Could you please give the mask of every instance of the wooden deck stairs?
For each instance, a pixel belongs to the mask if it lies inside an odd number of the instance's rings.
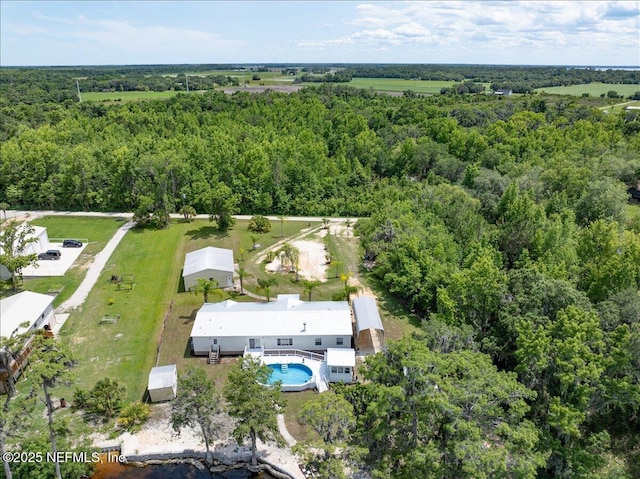
[[[219,350],[219,346],[211,346],[211,348],[208,357],[208,361],[207,359],[208,364],[219,364],[220,359]]]

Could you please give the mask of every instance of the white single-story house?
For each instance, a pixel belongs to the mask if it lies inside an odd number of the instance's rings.
[[[54,297],[28,291],[22,292],[0,300],[0,336],[5,338],[47,327],[52,328],[56,322],[53,307]],[[31,343],[32,339],[28,339],[18,357],[11,362],[10,370],[0,368],[0,393],[5,393],[7,389],[7,383],[10,376],[17,379],[28,361],[28,357],[31,351]]]
[[[177,369],[175,364],[170,365],[153,367],[149,373],[148,384],[148,391],[151,402],[158,402],[171,400],[175,398],[177,394]]]
[[[328,380],[331,382],[338,382],[351,383],[355,381],[355,350],[350,348],[348,349],[328,348],[325,353],[325,362],[327,366],[328,376]]]
[[[364,333],[371,334],[371,330],[378,330],[380,335],[384,336],[384,327],[381,320],[378,309],[376,305],[375,299],[371,297],[362,296],[354,299],[353,304],[354,315],[355,319],[356,333],[359,336]]]
[[[24,238],[28,240],[32,239],[36,239],[29,243],[21,251],[17,251],[14,253],[24,255],[33,254],[37,254],[50,248],[50,244],[46,227],[30,225],[35,230]],[[6,280],[11,278],[11,275],[8,269],[4,265],[0,264],[0,280]],[[26,227],[27,223],[23,223],[18,227],[22,229]]]
[[[206,247],[186,254],[182,275],[184,280],[185,291],[192,290],[196,285],[196,280],[200,278],[216,280],[220,288],[233,286],[234,267],[233,250],[213,247]]]
[[[208,355],[211,350],[218,350],[221,355],[243,354],[247,350],[274,349],[292,349],[323,352],[330,348],[351,348],[352,334],[351,312],[347,301],[301,301],[298,294],[278,295],[277,301],[241,303],[229,300],[218,303],[205,303],[197,313],[191,333],[192,348],[195,355]]]

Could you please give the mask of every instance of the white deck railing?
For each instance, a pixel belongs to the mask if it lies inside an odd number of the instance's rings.
[[[324,355],[304,350],[294,349],[264,349],[262,354],[265,356],[280,356],[285,357],[289,356],[306,358],[311,359],[322,362],[324,361]]]

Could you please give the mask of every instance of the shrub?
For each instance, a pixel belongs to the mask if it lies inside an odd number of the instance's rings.
[[[117,426],[130,431],[138,429],[143,424],[147,421],[150,416],[151,412],[150,406],[144,403],[138,401],[129,404],[124,407],[117,419]]]
[[[249,222],[248,228],[250,231],[254,231],[260,233],[268,233],[271,229],[271,225],[270,221],[266,217],[259,215],[253,216]]]

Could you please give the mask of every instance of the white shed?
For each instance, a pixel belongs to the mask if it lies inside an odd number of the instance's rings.
[[[325,360],[328,370],[328,380],[331,382],[338,382],[351,383],[355,381],[355,350],[351,349],[346,349],[328,348],[325,354]]]
[[[200,278],[216,280],[220,288],[233,286],[234,265],[233,250],[213,247],[207,247],[186,254],[183,272],[184,286],[186,291],[193,289],[196,285],[196,280]]]
[[[152,368],[149,374],[148,384],[148,388],[150,399],[153,402],[167,401],[175,398],[177,394],[177,369],[175,364],[172,365],[160,366]]]

